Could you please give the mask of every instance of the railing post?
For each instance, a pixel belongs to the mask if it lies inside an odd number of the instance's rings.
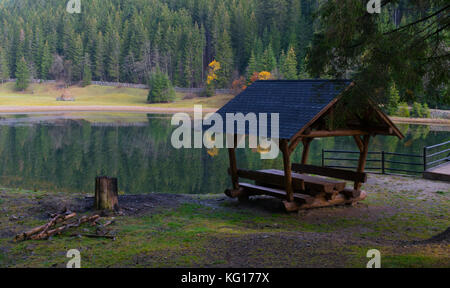
[[[383,150],[381,153],[382,159],[381,158],[382,162],[382,174],[385,174],[385,153]]]
[[[322,167],[324,167],[324,149],[322,149]]]
[[[424,147],[423,150],[423,157],[424,171],[428,170],[427,169],[427,147]]]

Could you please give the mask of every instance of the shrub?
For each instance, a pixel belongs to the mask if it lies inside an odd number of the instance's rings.
[[[176,95],[175,91],[173,87],[167,74],[166,74],[158,70],[151,74],[149,81],[149,86],[150,90],[148,96],[148,103],[157,103],[170,102],[174,100]]]
[[[212,82],[208,84],[207,84],[204,91],[203,92],[203,96],[206,97],[211,97],[215,95],[215,88],[213,83]]]
[[[398,110],[399,103],[398,103],[400,99],[399,92],[396,88],[395,83],[390,87],[390,89],[387,104],[387,111],[389,115],[394,115]]]
[[[422,107],[422,112],[421,110],[422,117],[427,118],[431,118],[431,113],[429,108],[427,104],[425,102]]]
[[[407,104],[407,103],[402,102],[404,103],[400,103],[399,106],[397,113],[397,116],[402,117],[410,117],[410,113],[409,108]]]
[[[421,104],[417,102],[414,102],[412,107],[411,116],[417,118],[422,118],[422,109],[423,109]]]

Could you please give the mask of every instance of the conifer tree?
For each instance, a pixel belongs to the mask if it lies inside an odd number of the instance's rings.
[[[267,48],[264,52],[263,57],[263,70],[271,72],[272,71],[276,68],[277,62],[276,64],[276,59],[271,44],[269,44]]]
[[[104,43],[102,31],[98,32],[96,44],[95,53],[94,60],[95,58],[95,67],[94,74],[96,79],[102,81],[104,78],[104,63],[105,59],[104,54]]]
[[[120,40],[119,35],[117,31],[112,31],[107,33],[108,48],[106,56],[106,68],[109,80],[117,82],[119,81],[120,71]]]
[[[298,79],[297,68],[297,61],[295,52],[293,47],[291,46],[288,51],[282,67],[282,72],[284,79],[289,80],[294,80]]]
[[[254,51],[252,51],[251,54],[249,61],[249,63],[247,69],[247,78],[250,79],[250,78],[255,72],[259,72],[259,64],[257,61]]]
[[[217,84],[218,82],[219,87],[227,87],[231,80],[233,69],[234,64],[233,59],[233,53],[231,45],[231,40],[227,31],[224,30],[221,38],[217,46],[216,55],[216,59],[221,65],[221,69],[217,72],[218,78]]]
[[[41,62],[40,71],[40,77],[45,80],[49,78],[48,77],[49,71],[52,65],[52,56],[50,52],[50,49],[47,41],[44,45],[42,52]]]
[[[92,80],[92,75],[91,68],[90,57],[88,53],[85,53],[85,55],[83,61],[83,74],[82,83],[83,87],[90,85]]]
[[[30,72],[24,57],[22,57],[18,62],[16,66],[17,67],[16,74],[17,81],[16,82],[16,88],[21,91],[23,91],[28,87],[30,80]]]
[[[10,75],[9,66],[7,54],[5,50],[5,49],[0,47],[0,79],[2,82],[2,83],[10,78]]]

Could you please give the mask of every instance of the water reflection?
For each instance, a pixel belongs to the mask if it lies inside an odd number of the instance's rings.
[[[170,125],[170,118],[166,115],[117,113],[113,114],[91,113],[82,113],[66,114],[54,114],[4,115],[0,116],[0,186],[55,191],[94,191],[94,177],[101,175],[118,177],[120,191],[124,193],[144,193],[153,192],[176,193],[221,193],[229,184],[227,151],[223,149],[216,150],[198,149],[176,150],[170,144],[171,131],[175,128]],[[429,126],[413,125],[398,125],[406,136],[403,141],[393,137],[377,136],[371,143],[370,150],[406,153],[421,153],[423,146],[435,144],[450,139],[450,131],[430,131]],[[353,140],[350,136],[337,138],[317,139],[312,142],[310,160],[313,164],[320,165],[322,149],[357,150]],[[252,169],[267,168],[282,168],[282,159],[262,160],[255,149],[238,149],[237,154],[239,167]],[[301,161],[301,144],[293,154],[293,161]]]

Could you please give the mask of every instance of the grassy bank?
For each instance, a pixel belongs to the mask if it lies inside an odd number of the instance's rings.
[[[92,195],[20,190],[16,189],[0,189],[0,250],[0,267],[63,267],[68,260],[65,255],[69,249],[80,249],[83,267],[365,267],[368,260],[365,253],[370,249],[380,249],[382,267],[448,267],[450,263],[450,239],[435,241],[426,240],[450,227],[450,192],[446,183],[400,177],[372,176],[364,188],[369,194],[368,199],[354,207],[338,207],[302,211],[297,214],[287,214],[282,211],[279,201],[259,197],[246,204],[240,204],[221,195],[187,195],[151,194],[136,196],[121,196],[120,203],[125,214],[121,216],[115,216],[116,222],[110,227],[117,240],[78,237],[77,234],[92,233],[94,228],[85,226],[44,241],[28,241],[17,243],[11,241],[15,234],[47,222],[48,214],[65,207],[84,215],[91,215]]]
[[[76,99],[73,102],[69,101],[66,102],[56,101],[56,98],[60,97],[64,90],[58,89],[57,84],[31,84],[29,88],[23,92],[16,91],[14,82],[0,85],[0,106],[98,106],[127,106],[150,107],[155,107],[192,108],[195,104],[202,105],[206,108],[215,108],[220,107],[231,99],[232,95],[218,95],[208,98],[202,98],[184,99],[186,95],[182,93],[177,93],[175,102],[171,103],[155,104],[147,104],[147,99],[148,89],[143,89],[120,87],[109,87],[93,85],[84,88],[76,86],[72,86],[67,89],[71,95]]]

